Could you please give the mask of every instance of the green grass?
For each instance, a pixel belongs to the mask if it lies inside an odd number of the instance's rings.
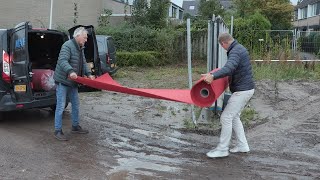
[[[320,80],[320,64],[316,63],[312,66],[306,67],[304,66],[306,65],[301,62],[270,62],[262,63],[258,62],[260,63],[253,63],[253,68],[254,76],[255,80],[263,80],[267,79],[272,80]]]
[[[180,64],[155,67],[124,67],[120,69],[114,77],[116,80],[123,78],[129,78],[136,82],[144,83],[146,86],[146,88],[167,88],[172,89],[170,88],[182,89],[189,88],[188,82],[188,67],[186,63]],[[201,74],[206,73],[206,62],[202,62],[200,63],[194,63],[192,67],[192,78],[193,84],[201,78]]]

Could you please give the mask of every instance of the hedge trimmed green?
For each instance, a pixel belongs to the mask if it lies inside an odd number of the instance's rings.
[[[143,51],[131,52],[127,52],[119,51],[121,52],[117,52],[117,65],[122,67],[129,66],[149,67],[157,66],[166,65],[168,62],[161,53],[154,51]]]

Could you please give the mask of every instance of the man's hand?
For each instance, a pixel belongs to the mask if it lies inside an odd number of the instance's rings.
[[[77,79],[77,74],[75,72],[71,72],[73,73],[70,73],[69,77],[71,78],[69,79]]]
[[[204,80],[206,83],[211,84],[211,83],[213,80],[214,79],[212,74],[208,73],[207,74],[203,74],[201,75],[205,77]]]
[[[93,80],[95,79],[95,76],[91,75],[87,77],[90,79]]]

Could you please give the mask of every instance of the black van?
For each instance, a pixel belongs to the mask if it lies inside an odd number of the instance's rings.
[[[73,38],[73,32],[78,26],[74,27],[69,30],[70,36],[63,32],[49,29],[33,29],[29,22],[23,22],[11,29],[0,29],[0,103],[0,112],[5,111],[10,111],[22,109],[37,108],[50,107],[55,110],[56,100],[55,89],[47,90],[35,88],[33,82],[36,70],[41,70],[54,71],[62,44],[70,38]],[[97,45],[96,38],[93,26],[84,26],[88,31],[88,40],[85,46],[85,55],[87,62],[91,68],[92,74],[98,76],[102,74]]]
[[[109,73],[110,75],[114,75],[117,71],[118,69],[116,65],[116,49],[115,45],[114,40],[111,36],[105,35],[96,35],[96,38],[98,46],[98,51],[101,64],[101,69],[103,74],[105,73]]]

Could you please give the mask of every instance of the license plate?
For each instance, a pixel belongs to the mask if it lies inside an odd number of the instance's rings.
[[[87,63],[87,64],[90,69],[94,68],[94,64],[91,62],[89,63]]]
[[[14,91],[17,92],[26,92],[26,85],[15,85],[14,87]]]

